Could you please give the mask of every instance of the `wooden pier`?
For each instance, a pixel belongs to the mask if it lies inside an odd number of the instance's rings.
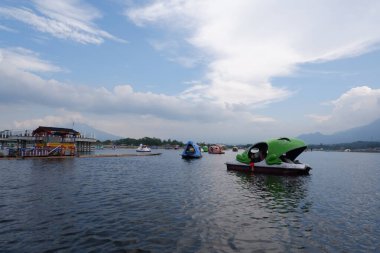
[[[117,157],[133,157],[150,156],[154,156],[161,155],[161,153],[145,153],[141,154],[141,153],[139,154],[106,154],[88,155],[80,155],[77,157],[82,158],[100,158]]]

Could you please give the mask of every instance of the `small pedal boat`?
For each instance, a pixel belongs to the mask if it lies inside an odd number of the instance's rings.
[[[272,139],[265,142],[257,143],[242,153],[236,156],[236,161],[226,163],[227,167],[227,170],[231,170],[247,172],[287,175],[307,175],[311,169],[309,165],[302,163],[297,160],[295,160],[307,147],[303,141],[293,138],[281,138],[277,139]]]
[[[189,141],[186,145],[184,150],[181,155],[182,155],[182,158],[187,159],[198,158],[202,157],[201,151],[199,146],[191,141]]]
[[[225,152],[224,152],[222,147],[218,145],[213,145],[208,148],[208,153],[211,154],[225,154]]]
[[[151,149],[146,145],[140,144],[138,148],[137,147],[136,152],[151,152]]]

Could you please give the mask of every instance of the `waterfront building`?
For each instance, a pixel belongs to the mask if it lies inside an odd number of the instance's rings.
[[[32,131],[28,130],[23,131],[17,130],[7,130],[0,132],[1,152],[4,156],[39,157],[37,156],[73,156],[80,152],[91,152],[91,144],[96,142],[96,138],[83,136],[82,134],[73,129],[41,126]]]

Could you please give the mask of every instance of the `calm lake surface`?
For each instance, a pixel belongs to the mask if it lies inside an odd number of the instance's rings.
[[[180,159],[179,150],[152,150],[163,154],[159,156],[146,157],[80,158],[56,160],[0,160],[0,252],[255,252],[380,252],[380,154],[363,153],[311,152],[304,153],[298,158],[313,168],[309,176],[292,177],[261,175],[252,175],[226,171],[225,161],[232,161],[236,153],[229,151],[223,155],[204,154],[203,158],[189,161]],[[105,150],[109,153],[134,153],[134,150]]]

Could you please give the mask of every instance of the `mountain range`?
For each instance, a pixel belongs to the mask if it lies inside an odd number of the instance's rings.
[[[64,127],[72,128],[77,131],[86,136],[93,137],[98,140],[100,141],[111,140],[118,140],[123,138],[124,137],[117,136],[94,128],[86,124],[82,123],[75,123],[75,125],[73,126],[66,126]]]
[[[312,133],[306,134],[302,134],[297,137],[302,140],[309,144],[329,144],[348,143],[360,141],[380,141],[380,119],[378,119],[373,122],[367,125],[362,126],[349,129],[344,131],[340,131],[333,134],[326,135],[319,132]],[[75,123],[74,127],[72,126],[67,126],[65,127],[73,128],[77,131],[89,136],[92,135],[97,139],[101,141],[110,140],[118,140],[124,138],[94,128],[86,124],[82,123]]]
[[[380,141],[380,119],[378,119],[373,122],[367,125],[362,126],[334,133],[335,134],[326,135],[319,132],[307,134],[303,134],[297,137],[309,144],[328,144],[349,143],[359,141]]]

